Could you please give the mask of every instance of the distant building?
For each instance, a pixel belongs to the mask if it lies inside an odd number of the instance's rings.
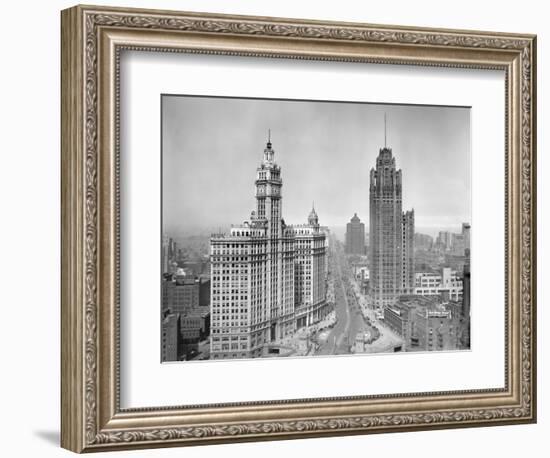
[[[175,274],[171,275],[165,277],[162,283],[162,303],[163,311],[170,311],[181,315],[185,315],[201,308],[208,310],[210,298],[210,280],[193,276],[193,275],[179,267]]]
[[[363,294],[368,294],[368,287],[369,283],[370,275],[368,264],[366,260],[363,258],[355,262],[351,262],[352,271],[355,278]]]
[[[436,240],[436,247],[441,251],[450,251],[452,247],[453,235],[451,232],[447,231],[440,231]]]
[[[421,250],[417,250],[415,253],[414,264],[415,262],[415,272],[435,272],[440,270],[442,263],[442,257],[440,253],[434,250],[427,251]]]
[[[209,305],[210,291],[210,280],[193,276],[191,269],[183,268],[178,268],[174,274],[165,274],[162,283],[163,342],[167,334],[172,340],[167,342],[165,351],[172,351],[169,343],[175,339],[174,330],[175,320],[177,317],[178,340],[178,360],[190,357],[198,348],[198,342],[208,336],[210,324],[210,309]]]
[[[170,313],[165,315],[162,321],[162,340],[161,357],[163,362],[170,361],[179,361],[181,356],[182,344],[180,322],[180,317],[178,314]]]
[[[173,273],[177,264],[178,250],[176,242],[171,238],[166,235],[163,235],[163,238],[161,250],[162,272],[164,274],[169,273]]]
[[[463,295],[463,282],[456,271],[450,270],[452,269],[447,267],[442,269],[441,273],[439,274],[428,272],[415,273],[415,281],[414,294],[425,296],[443,296],[446,300],[457,301],[462,301]]]
[[[462,272],[467,259],[464,254],[445,253],[443,264],[448,267],[458,272]]]
[[[165,235],[163,235],[163,240],[161,250],[162,275],[163,274],[169,273],[170,258],[169,253],[169,241],[170,239]]]
[[[462,233],[464,245],[464,249],[469,251],[470,249],[470,237],[471,225],[468,223],[462,223]]]
[[[366,254],[365,249],[365,226],[357,215],[357,213],[355,213],[351,220],[347,223],[345,239],[345,252],[348,254],[353,254],[362,255]]]
[[[434,241],[432,236],[426,234],[416,233],[414,236],[414,241],[415,249],[417,250],[421,250],[428,251],[432,249]]]
[[[470,231],[471,227],[469,223],[462,223],[462,228],[460,233],[454,233],[447,231],[440,231],[435,243],[435,247],[438,251],[450,254],[456,256],[464,256],[466,249],[470,250]]]
[[[454,233],[452,235],[452,242],[451,249],[452,253],[459,256],[463,256],[464,254],[465,248],[464,237],[462,233],[458,234]]]
[[[412,283],[414,276],[414,211],[402,212],[402,171],[396,169],[396,162],[391,149],[384,146],[379,152],[376,162],[376,167],[371,169],[370,176],[370,226],[369,233],[370,241],[369,245],[370,279],[370,299],[373,306],[379,308],[395,304],[399,295],[409,291],[414,287]]]
[[[464,264],[463,279],[463,295],[462,308],[461,312],[463,321],[465,325],[465,330],[462,337],[462,342],[465,347],[470,348],[470,304],[471,296],[470,271],[470,267],[469,248],[466,251],[467,256],[465,266]]]
[[[469,348],[469,342],[465,346],[463,337],[469,325],[461,319],[460,308],[460,303],[444,301],[439,297],[425,297],[413,295],[400,297],[397,303],[384,309],[384,323],[403,338],[406,351],[431,351],[454,350]]]

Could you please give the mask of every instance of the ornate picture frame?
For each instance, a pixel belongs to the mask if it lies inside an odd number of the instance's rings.
[[[532,35],[405,27],[86,6],[76,6],[62,12],[61,36],[62,40],[62,143],[62,249],[61,358],[62,364],[61,445],[71,451],[82,452],[355,434],[527,423],[536,422],[536,37]],[[496,70],[505,71],[505,200],[506,204],[505,237],[505,388],[492,389],[295,400],[132,409],[120,408],[119,297],[119,190],[120,54],[124,50],[240,56]]]

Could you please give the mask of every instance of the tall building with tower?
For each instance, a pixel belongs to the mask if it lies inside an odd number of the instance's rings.
[[[256,209],[252,212],[249,220],[240,225],[233,226],[228,234],[216,234],[211,237],[210,245],[211,263],[211,355],[212,359],[255,357],[262,356],[270,344],[291,334],[300,326],[313,323],[323,317],[326,312],[326,236],[320,228],[317,214],[313,208],[305,225],[288,226],[282,217],[282,186],[281,169],[274,159],[274,151],[270,137],[263,153],[263,160],[257,169],[255,184]]]
[[[386,146],[386,125],[385,128],[385,147],[380,148],[375,167],[370,170],[370,223],[369,234],[370,294],[371,306],[378,308],[393,305],[400,294],[407,294],[414,289],[414,210],[403,213],[402,208],[402,171],[396,167],[396,161],[391,149]]]
[[[353,254],[362,255],[366,254],[365,251],[365,226],[357,215],[356,212],[351,219],[347,224],[346,228],[345,245],[345,250],[347,254]]]

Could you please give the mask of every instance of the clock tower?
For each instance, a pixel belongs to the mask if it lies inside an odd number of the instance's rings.
[[[285,303],[293,297],[285,292],[285,266],[283,260],[283,238],[284,224],[282,220],[282,187],[281,170],[274,160],[274,151],[269,132],[266,146],[263,153],[263,160],[258,168],[255,182],[257,206],[257,219],[266,226],[266,292],[265,296],[266,314],[270,324],[267,340],[272,341],[281,336],[281,319],[289,307]]]
[[[257,169],[257,174],[255,183],[256,189],[257,210],[256,212],[258,220],[263,220],[267,223],[268,237],[272,239],[279,239],[282,235],[282,187],[281,170],[274,160],[274,155],[275,151],[272,146],[269,135],[268,141],[264,150],[264,154],[263,161]]]

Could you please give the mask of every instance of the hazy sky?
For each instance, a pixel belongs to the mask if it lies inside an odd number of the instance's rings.
[[[403,210],[414,208],[417,230],[433,234],[440,229],[458,229],[462,222],[471,220],[470,144],[470,108],[352,103],[315,102],[174,96],[162,96],[163,214],[163,232],[189,234],[219,228],[226,229],[232,224],[239,224],[249,218],[251,210],[255,209],[254,184],[256,169],[261,162],[269,128],[277,162],[282,168],[283,217],[288,224],[305,223],[314,200],[321,225],[344,226],[355,213],[368,225],[369,199],[369,173],[384,142],[384,113],[387,114],[387,141],[403,174]]]

